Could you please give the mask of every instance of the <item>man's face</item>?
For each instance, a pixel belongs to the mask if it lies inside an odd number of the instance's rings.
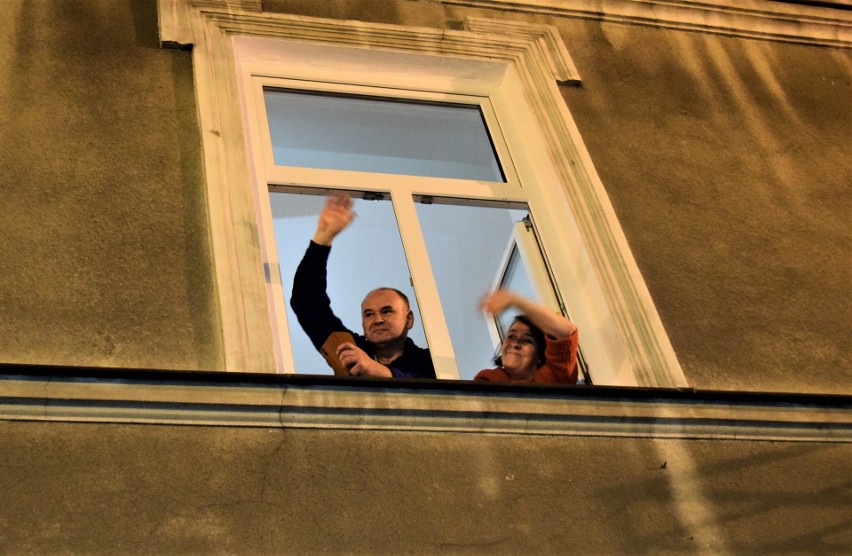
[[[362,315],[362,323],[364,334],[368,341],[376,346],[396,340],[401,337],[406,337],[408,331],[413,325],[413,314],[403,299],[395,292],[391,290],[377,290],[369,294],[364,300],[361,307]]]

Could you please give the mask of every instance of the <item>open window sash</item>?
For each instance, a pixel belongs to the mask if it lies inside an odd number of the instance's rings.
[[[493,287],[509,289],[536,301],[556,312],[564,315],[564,309],[559,300],[533,228],[531,220],[528,216],[515,223],[495,276]],[[502,314],[487,318],[486,323],[496,351],[501,344],[504,337],[518,311],[504,311]],[[591,384],[587,366],[581,354],[579,354],[579,371],[578,384]]]

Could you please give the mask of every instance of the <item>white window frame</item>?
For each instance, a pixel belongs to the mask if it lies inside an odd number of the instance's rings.
[[[321,82],[343,81],[386,88],[390,78],[407,89],[489,97],[523,183],[548,185],[532,189],[528,203],[536,218],[543,250],[566,303],[581,331],[581,339],[595,384],[686,387],[685,378],[578,131],[556,85],[579,80],[561,39],[553,27],[468,19],[465,32],[257,13],[257,3],[231,1],[227,7],[192,6],[185,0],[160,0],[162,40],[194,45],[194,65],[206,172],[217,291],[220,301],[227,370],[270,372],[277,367],[266,282],[260,245],[257,202],[246,183],[257,183],[257,158],[256,140],[245,128],[240,89],[244,74],[263,75],[271,66],[287,68],[287,78]],[[413,203],[394,203],[400,219],[417,222]],[[420,245],[412,257],[426,257],[425,245]]]
[[[392,201],[430,349],[435,359],[436,376],[443,379],[459,379],[459,373],[446,321],[414,204],[416,199],[424,196],[457,199],[464,202],[521,203],[529,205],[529,188],[523,188],[512,164],[510,152],[500,132],[500,126],[488,97],[405,89],[405,83],[391,76],[393,88],[368,87],[351,83],[307,81],[261,77],[286,68],[292,72],[292,65],[278,63],[268,67],[251,66],[244,71],[240,82],[241,100],[246,103],[246,127],[249,131],[249,151],[255,153],[255,196],[262,235],[261,249],[266,269],[279,266],[268,189],[277,185],[288,185],[323,191],[336,189],[365,191],[389,195]],[[500,160],[505,182],[495,182],[306,168],[283,167],[275,163],[263,92],[268,88],[334,93],[470,105],[479,108],[486,122],[493,146]],[[290,296],[282,288],[279,272],[277,278],[269,283],[273,326],[279,333],[272,339],[276,344],[277,370],[286,373],[294,372],[289,335],[283,332],[289,330],[285,300]],[[301,249],[304,245],[300,244],[293,249]]]

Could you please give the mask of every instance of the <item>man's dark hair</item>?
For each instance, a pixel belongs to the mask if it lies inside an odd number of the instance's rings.
[[[546,343],[545,336],[542,330],[530,321],[526,315],[521,314],[516,316],[513,320],[510,326],[515,324],[516,322],[520,322],[528,326],[529,330],[538,353],[539,358],[537,362],[537,368],[542,366],[545,362],[545,351]],[[493,359],[494,364],[499,367],[503,366],[502,358],[501,354],[502,350],[502,341]]]

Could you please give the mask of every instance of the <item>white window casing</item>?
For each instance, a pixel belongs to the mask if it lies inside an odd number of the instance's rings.
[[[572,318],[580,328],[582,347],[595,384],[661,387],[686,387],[685,378],[604,189],[558,87],[559,82],[576,84],[580,79],[557,32],[552,26],[469,19],[466,30],[459,31],[310,18],[258,12],[258,2],[160,0],[161,41],[192,46],[217,291],[222,318],[227,371],[270,372],[293,364],[280,352],[280,338],[287,338],[286,319],[272,320],[269,311],[285,311],[285,292],[268,293],[267,280],[275,281],[277,270],[264,264],[263,195],[256,194],[260,167],[265,174],[271,154],[258,147],[264,143],[261,132],[244,124],[252,115],[251,79],[280,78],[313,82],[322,87],[330,83],[487,98],[523,189],[520,199],[529,204],[546,258]],[[435,359],[453,356],[439,316],[424,317]],[[483,184],[464,193],[472,198],[512,200],[512,183]],[[393,195],[395,209],[417,220],[409,197]],[[437,298],[437,289],[428,282],[415,284],[418,297]],[[417,235],[402,230],[407,249],[419,250]],[[357,189],[385,188],[371,180],[357,185]]]

